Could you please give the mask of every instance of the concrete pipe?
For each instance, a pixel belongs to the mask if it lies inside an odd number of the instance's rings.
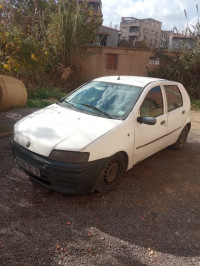
[[[26,104],[27,100],[27,91],[25,87],[24,83],[16,78],[8,76],[2,75],[0,75],[0,111],[4,111],[10,108],[18,107],[22,107]]]

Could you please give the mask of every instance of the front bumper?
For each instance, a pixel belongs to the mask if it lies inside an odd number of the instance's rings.
[[[25,162],[28,165],[34,168],[39,170],[40,176],[35,175],[32,171],[26,170],[29,168],[25,168],[20,164],[22,169],[29,174],[30,178],[39,183],[47,187],[60,192],[70,194],[81,194],[91,192],[95,190],[98,177],[101,169],[106,159],[102,159],[95,161],[80,164],[62,163],[51,160],[48,158],[32,152],[19,145],[15,141],[11,141],[11,148],[14,156]]]

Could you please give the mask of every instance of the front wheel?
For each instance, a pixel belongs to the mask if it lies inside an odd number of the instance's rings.
[[[186,142],[188,134],[189,131],[188,126],[184,126],[186,127],[184,128],[179,136],[178,141],[177,139],[176,143],[171,146],[173,149],[180,150],[183,148]]]
[[[117,186],[121,178],[125,171],[125,162],[124,157],[121,153],[117,153],[106,160],[106,161],[100,172],[97,183],[96,190],[101,193],[104,193],[109,192],[115,189]]]

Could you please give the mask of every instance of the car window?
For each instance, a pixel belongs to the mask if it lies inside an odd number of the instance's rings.
[[[163,101],[162,94],[160,86],[156,86],[149,91],[142,104],[140,110],[140,116],[143,117],[155,117],[159,116],[163,114]]]
[[[182,106],[183,106],[183,101],[181,93],[179,89],[176,85],[165,85],[164,87],[166,94],[168,106],[168,112],[178,108]]]
[[[86,84],[79,89],[75,91],[63,100],[60,104],[68,108],[72,107],[76,108],[76,111],[89,113],[98,116],[103,116],[116,119],[125,119],[131,111],[136,103],[144,88],[138,86],[107,82],[97,81],[93,81]]]

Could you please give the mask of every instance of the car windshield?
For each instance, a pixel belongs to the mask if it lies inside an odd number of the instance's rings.
[[[70,108],[77,111],[89,113],[93,115],[122,120],[125,119],[133,108],[143,90],[143,87],[114,83],[105,82],[99,81],[93,81],[84,85],[80,88],[72,93],[68,96],[60,101],[59,104],[66,108]]]

